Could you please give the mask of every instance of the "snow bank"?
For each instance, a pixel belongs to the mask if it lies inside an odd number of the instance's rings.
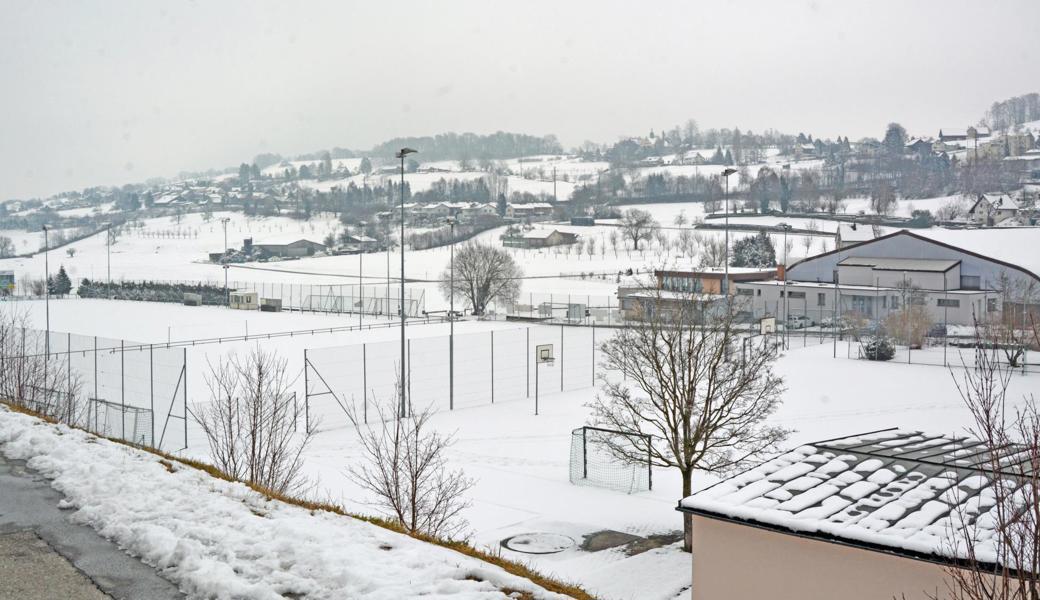
[[[179,585],[189,598],[224,598],[281,599],[286,597],[371,599],[440,598],[484,600],[509,598],[502,589],[525,591],[540,599],[564,598],[488,563],[353,519],[319,511],[313,512],[266,498],[243,485],[219,480],[191,467],[162,464],[159,457],[58,425],[51,425],[0,406],[0,451],[10,458],[27,460],[29,466],[53,481],[51,485],[65,496],[61,506],[74,509],[72,520],[87,524]]]

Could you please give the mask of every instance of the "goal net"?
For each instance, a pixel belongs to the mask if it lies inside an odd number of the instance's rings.
[[[601,487],[628,493],[652,490],[651,464],[648,449],[651,439],[649,435],[585,426],[572,431],[570,458],[570,480],[571,484]]]
[[[124,405],[99,399],[91,399],[91,410],[89,427],[97,434],[107,437],[121,439],[138,445],[153,446],[152,411],[149,409]]]

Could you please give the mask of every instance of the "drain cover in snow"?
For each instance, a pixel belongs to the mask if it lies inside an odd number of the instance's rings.
[[[510,537],[501,541],[502,546],[513,551],[530,554],[551,554],[561,552],[575,545],[575,540],[565,535],[550,533],[526,533]]]

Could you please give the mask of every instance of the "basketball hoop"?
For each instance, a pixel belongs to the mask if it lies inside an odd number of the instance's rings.
[[[553,344],[536,345],[536,359],[537,363],[552,366],[555,360],[553,354]]]

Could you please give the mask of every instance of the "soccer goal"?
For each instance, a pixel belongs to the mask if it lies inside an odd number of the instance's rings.
[[[572,431],[570,459],[570,480],[571,484],[601,487],[629,493],[652,490],[652,468],[649,452],[652,437],[648,435],[589,426],[585,426]]]
[[[151,409],[124,405],[99,399],[90,399],[91,409],[89,425],[95,433],[107,437],[120,439],[143,446],[153,446],[153,421]]]

